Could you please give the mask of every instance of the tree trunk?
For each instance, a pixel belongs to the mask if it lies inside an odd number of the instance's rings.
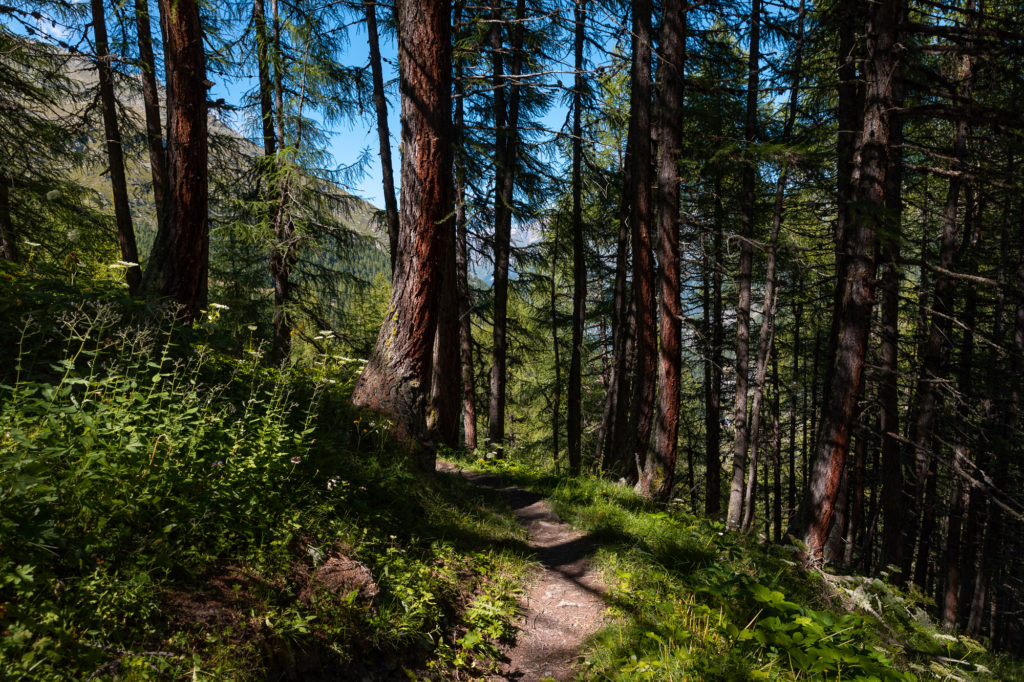
[[[507,371],[507,327],[508,277],[511,242],[512,209],[519,138],[518,125],[520,94],[519,77],[522,65],[523,22],[525,15],[525,0],[517,0],[514,36],[511,48],[513,56],[509,78],[504,78],[502,52],[502,0],[496,0],[493,11],[491,35],[494,65],[494,112],[496,135],[495,168],[495,216],[493,288],[494,294],[493,357],[490,381],[489,440],[500,452],[504,442]],[[504,90],[507,86],[509,93],[507,111]]]
[[[739,529],[743,521],[744,483],[751,434],[748,425],[748,387],[751,293],[751,281],[753,258],[753,237],[755,214],[755,189],[757,169],[751,148],[757,137],[757,112],[760,60],[759,44],[760,18],[760,0],[752,0],[750,19],[750,39],[748,61],[748,79],[746,99],[745,143],[742,176],[740,256],[737,281],[738,299],[736,312],[737,324],[735,396],[733,420],[735,432],[731,485],[726,527],[734,530]]]
[[[10,262],[16,262],[20,256],[17,245],[17,240],[11,215],[10,196],[10,190],[13,185],[13,178],[5,172],[0,171],[0,258]]]
[[[397,256],[399,221],[397,202],[395,196],[387,104],[384,86],[376,16],[376,0],[363,0],[367,27],[372,84],[378,136],[379,151],[382,173],[382,186],[386,215],[392,273],[394,273]]]
[[[932,448],[936,440],[934,425],[944,402],[941,388],[947,374],[950,348],[948,342],[951,336],[955,294],[955,280],[944,272],[952,271],[960,250],[959,208],[962,180],[960,174],[950,176],[943,216],[943,224],[938,265],[945,271],[936,274],[932,299],[932,315],[916,391],[917,398],[911,420],[910,437],[915,456],[915,506],[920,520],[922,548],[927,548],[930,541],[924,527],[930,524],[931,516],[924,497],[925,489],[935,484],[929,481],[929,471],[934,469],[932,462],[936,455]],[[966,115],[961,115],[954,126],[953,154],[957,170],[966,158],[969,128]],[[958,71],[958,96],[967,103],[972,95],[971,83],[973,68],[972,57],[963,56]],[[915,569],[914,582],[922,586],[919,581],[927,572],[922,569]],[[929,557],[918,552],[917,561],[922,567],[928,563]],[[910,541],[914,540],[912,527]]]
[[[464,130],[464,75],[462,62],[458,61],[455,70],[455,131],[458,141],[455,163],[456,204],[455,209],[457,250],[456,255],[461,370],[463,429],[465,447],[470,451],[477,449],[475,383],[473,355],[472,312],[468,279],[468,229],[465,203],[466,197]],[[455,23],[457,27],[461,22],[462,4],[460,0],[455,11]]]
[[[164,147],[163,132],[152,40],[148,0],[135,0],[135,14],[139,55],[148,151],[150,163],[153,189],[154,206],[157,222],[157,232],[166,231],[166,199],[168,179],[167,156]]]
[[[774,542],[778,544],[782,542],[782,495],[781,472],[782,465],[781,458],[780,397],[780,387],[777,356],[772,357],[772,385],[773,393],[772,416],[773,452],[773,500],[772,513],[774,533]]]
[[[660,295],[660,344],[658,348],[658,400],[653,454],[644,457],[642,470],[639,475],[638,488],[645,497],[668,501],[674,480],[677,455],[680,400],[682,319],[681,294],[681,271],[679,238],[680,218],[680,165],[682,154],[682,111],[684,92],[685,58],[686,0],[664,0],[660,39],[661,55],[658,78],[659,151],[656,204],[659,241],[658,272]]]
[[[724,335],[722,296],[722,264],[723,250],[722,245],[725,216],[721,198],[721,177],[716,174],[714,180],[714,220],[715,224],[712,245],[711,277],[712,281],[711,301],[704,304],[711,305],[709,364],[709,373],[705,373],[706,383],[706,441],[705,446],[706,484],[705,514],[710,518],[718,518],[721,512],[721,399],[723,364],[722,350]]]
[[[893,100],[893,78],[896,74],[898,25],[904,0],[882,0],[870,7],[866,29],[865,96],[862,141],[855,180],[857,204],[861,207],[842,235],[843,265],[838,281],[842,287],[834,314],[838,320],[835,353],[831,360],[832,376],[824,401],[821,425],[813,471],[804,504],[807,513],[802,515],[802,525],[794,535],[802,537],[807,547],[806,560],[813,565],[821,561],[825,543],[831,529],[853,428],[857,418],[857,404],[860,392],[872,315],[878,229],[885,229],[880,217],[885,201],[885,180],[890,142],[890,116]]]
[[[427,414],[427,400],[433,378],[435,347],[446,288],[454,292],[454,238],[451,127],[451,43],[449,2],[410,1],[399,3],[396,10],[403,144],[399,249],[389,308],[371,356],[353,391],[353,403],[358,407],[369,408],[392,420],[397,438],[408,439],[416,465],[423,470],[433,470],[437,438]],[[453,342],[439,347],[439,351],[456,357],[459,346]],[[456,360],[444,363],[455,367]]]
[[[292,288],[290,275],[295,263],[294,226],[289,208],[291,202],[290,187],[290,174],[282,171],[276,159],[274,166],[277,196],[272,218],[273,238],[270,271],[274,292],[272,325],[273,329],[271,353],[271,363],[277,367],[284,364],[290,359],[292,324],[289,308],[292,298]],[[285,131],[283,65],[284,54],[281,43],[281,23],[278,0],[271,0],[273,44],[273,69],[271,80],[276,116],[276,147],[279,152],[286,148]],[[295,147],[300,146],[297,139]],[[301,120],[301,112],[297,118]]]
[[[130,296],[136,296],[139,292],[141,277],[138,252],[130,208],[121,137],[117,117],[117,109],[109,51],[103,0],[91,0],[91,14],[94,36],[100,96],[108,163],[118,240],[122,260],[131,264],[127,267],[125,276]]]
[[[787,502],[787,524],[791,523],[796,512],[797,486],[796,461],[797,435],[797,409],[800,386],[799,378],[800,374],[801,342],[800,328],[802,323],[803,301],[798,299],[794,315],[794,326],[793,365],[790,389],[789,423],[789,448]],[[803,288],[798,278],[797,290]],[[801,455],[806,457],[806,451],[802,448]]]
[[[907,512],[908,500],[904,499],[904,453],[900,441],[898,374],[900,271],[902,199],[903,156],[903,123],[901,114],[893,113],[891,124],[891,148],[886,177],[886,215],[888,228],[880,237],[881,276],[880,281],[881,298],[880,367],[878,383],[879,413],[879,429],[881,436],[882,489],[882,515],[884,522],[881,553],[881,566],[891,565],[899,567],[904,565],[906,548],[904,534],[908,523]],[[893,98],[895,107],[903,106],[902,66],[897,64]],[[893,577],[897,584],[904,584],[908,577],[902,572]]]
[[[569,378],[567,428],[569,469],[573,475],[580,473],[582,460],[582,366],[584,321],[587,287],[587,278],[582,213],[582,120],[583,92],[585,85],[583,69],[585,29],[585,0],[577,0],[574,11],[575,23],[574,57],[575,79],[573,97],[572,181],[573,296],[572,331],[572,343]]]
[[[784,161],[776,183],[773,210],[773,222],[767,252],[766,283],[757,357],[755,367],[755,378],[750,413],[749,437],[751,454],[748,470],[748,480],[753,480],[757,470],[761,408],[768,365],[773,346],[775,317],[777,302],[776,253],[783,217],[785,192],[788,176],[788,164]],[[788,112],[781,138],[781,144],[788,144],[795,121],[797,110],[802,54],[803,21],[804,9],[801,3],[798,27],[798,38]],[[748,486],[744,503],[744,513],[742,526],[748,533],[753,529],[754,501],[752,486]]]
[[[195,0],[159,0],[161,20],[166,32],[165,57],[167,74],[168,166],[167,220],[164,240],[158,236],[148,263],[143,284],[144,290],[173,299],[184,308],[184,317],[195,318],[206,303],[208,292],[209,236],[208,227],[208,150],[205,58],[198,4]]]
[[[558,236],[556,227],[553,236],[550,277],[550,298],[551,330],[555,375],[554,398],[552,402],[552,435],[553,457],[556,467],[558,466],[560,441],[561,371],[559,342],[558,338],[557,311],[556,279],[558,244]],[[570,461],[570,470],[573,465]]]
[[[254,0],[253,17],[256,36],[256,43],[261,129],[263,144],[263,150],[266,167],[264,171],[268,177],[268,185],[272,182],[273,172],[273,161],[276,154],[276,145],[274,113],[272,102],[272,86],[271,82],[269,50],[270,37],[267,29],[264,0]]]
[[[626,162],[632,164],[631,207],[630,219],[633,257],[633,299],[636,354],[628,432],[629,441],[627,451],[635,462],[631,478],[634,482],[641,475],[649,444],[654,414],[657,362],[657,332],[655,316],[655,266],[652,249],[651,224],[652,211],[650,198],[652,149],[651,138],[652,122],[651,118],[652,10],[651,0],[636,0],[633,4],[633,27],[636,48],[631,63],[630,129],[633,157]]]
[[[978,297],[976,288],[968,285],[965,289],[965,300],[962,322],[964,326],[961,341],[957,371],[957,413],[959,430],[953,437],[954,442],[946,532],[943,588],[938,603],[944,627],[951,629],[957,625],[960,607],[962,547],[965,541],[963,523],[970,493],[965,487],[965,467],[969,469],[970,440],[969,433],[973,430],[969,406],[976,400],[973,387],[973,367],[975,343],[974,332],[976,322]],[[983,213],[979,205],[975,215],[974,193],[968,189],[965,217],[964,248],[968,256],[965,271],[972,276],[977,270],[974,254],[980,229],[978,223]]]

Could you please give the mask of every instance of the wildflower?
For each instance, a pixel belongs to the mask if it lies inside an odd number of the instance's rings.
[[[220,468],[224,466],[224,462],[221,460],[215,461],[212,465],[213,468]]]
[[[247,329],[251,331],[257,331],[257,326],[255,325],[247,325]]]
[[[121,260],[119,260],[114,263],[108,266],[111,269],[129,268],[138,267],[138,263]]]
[[[337,485],[339,481],[338,477],[333,477],[327,481],[327,490],[331,490]]]
[[[211,303],[210,302],[209,307],[215,310],[225,310],[229,309],[229,306],[223,304],[217,303]]]
[[[290,462],[294,465],[301,463],[301,457],[299,456],[294,456],[290,458]]]
[[[30,246],[41,246],[43,245],[38,242],[30,242],[27,238],[24,242]]]

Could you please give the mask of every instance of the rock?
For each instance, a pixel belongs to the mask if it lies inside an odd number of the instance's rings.
[[[301,601],[308,602],[314,594],[322,592],[339,596],[345,596],[354,590],[358,590],[358,599],[371,604],[379,594],[379,588],[369,568],[361,562],[343,556],[329,558],[325,563],[314,571],[307,586],[299,594]]]

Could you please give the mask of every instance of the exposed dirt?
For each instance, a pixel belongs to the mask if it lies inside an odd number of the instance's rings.
[[[460,474],[480,486],[492,489],[501,495],[528,532],[530,547],[534,549],[541,566],[530,578],[521,605],[523,610],[516,642],[505,651],[508,660],[491,680],[538,681],[549,678],[561,681],[572,679],[579,660],[579,652],[583,641],[603,626],[606,606],[604,599],[605,587],[599,574],[590,565],[590,557],[597,546],[592,540],[563,523],[539,495],[519,488],[506,486],[500,476],[466,472],[447,462],[439,461],[437,470]]]

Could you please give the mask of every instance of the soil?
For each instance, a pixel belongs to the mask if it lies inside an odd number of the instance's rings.
[[[590,558],[597,546],[591,538],[574,530],[560,519],[541,496],[520,488],[506,486],[501,476],[463,471],[448,462],[439,461],[438,470],[460,474],[477,485],[493,490],[502,496],[520,522],[528,531],[529,545],[535,552],[539,565],[528,580],[525,593],[521,601],[522,615],[518,624],[519,632],[515,642],[504,650],[508,660],[501,665],[499,674],[489,679],[527,682],[554,679],[560,681],[573,679],[584,641],[604,626],[605,586],[598,572],[592,568]]]

